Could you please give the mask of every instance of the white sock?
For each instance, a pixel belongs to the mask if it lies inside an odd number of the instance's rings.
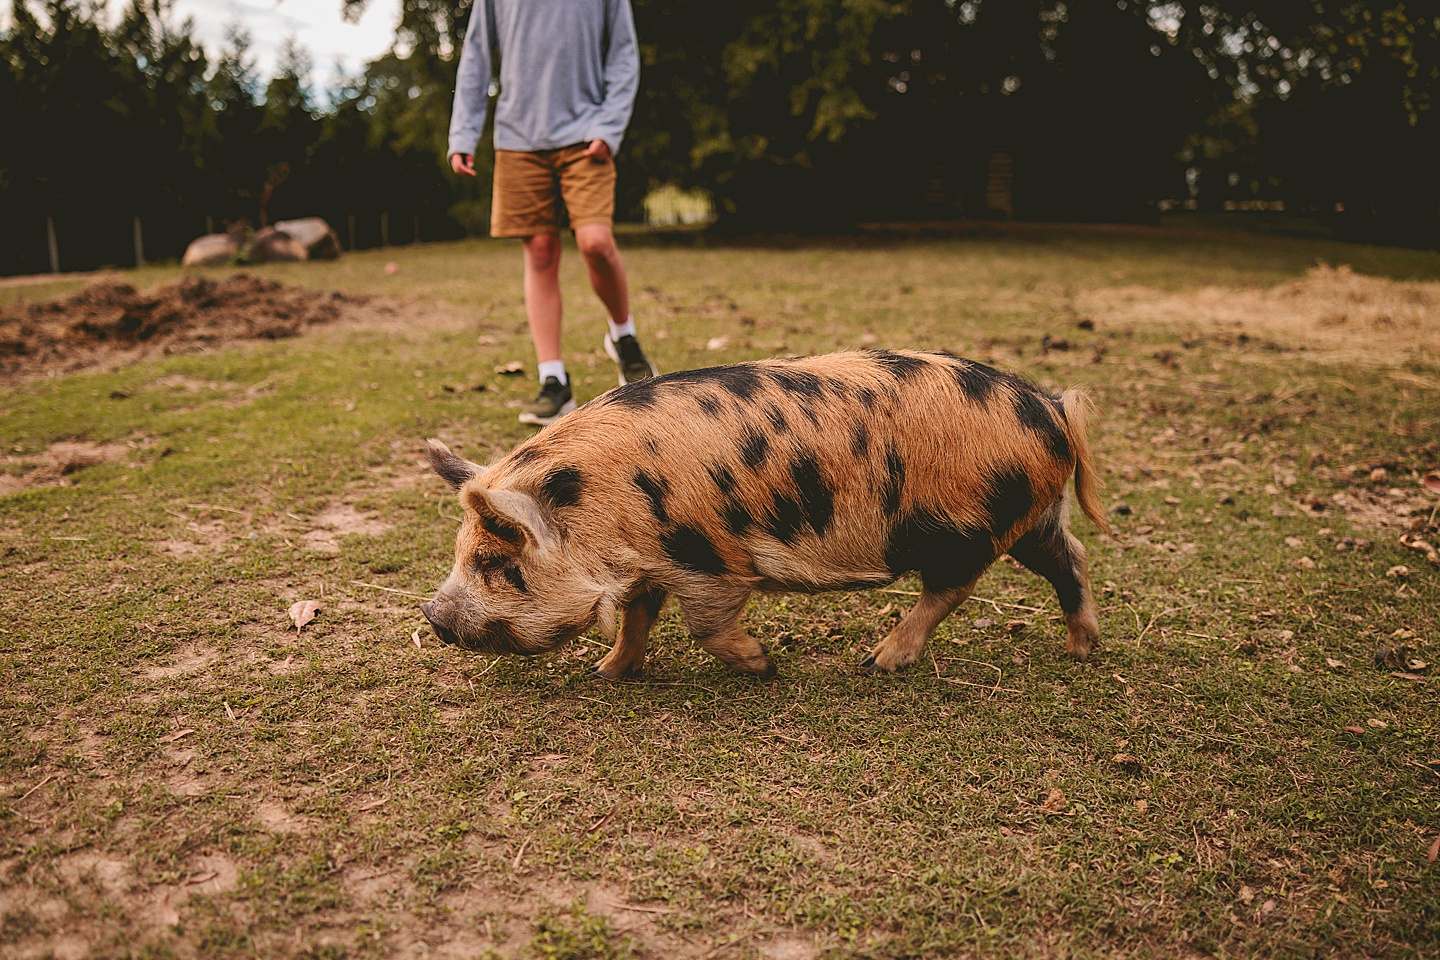
[[[568,377],[562,360],[540,361],[538,367],[538,376],[542,384],[548,377],[554,377],[564,384],[568,383]]]
[[[624,336],[628,335],[632,336],[636,335],[636,330],[632,315],[627,317],[626,323],[620,324],[616,324],[613,320],[609,320],[610,335],[612,342],[616,342]]]

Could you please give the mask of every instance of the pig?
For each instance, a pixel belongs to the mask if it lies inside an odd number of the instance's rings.
[[[898,670],[914,662],[937,625],[970,595],[983,571],[1005,553],[1053,584],[1067,627],[1066,654],[1084,660],[1098,639],[1098,625],[1083,546],[1067,529],[1069,479],[1082,511],[1106,530],[1085,430],[1090,401],[1077,389],[1053,397],[1020,377],[946,354],[876,349],[803,358],[762,360],[668,374],[615,388],[552,424],[488,468],[459,457],[437,440],[427,442],[431,465],[457,492],[464,511],[451,573],[422,611],[442,641],[481,653],[533,655],[552,651],[597,625],[615,643],[594,669],[611,681],[642,674],[649,634],[669,596],[676,598],[686,628],[704,649],[737,670],[768,679],[776,673],[771,659],[739,623],[746,601],[755,591],[811,593],[879,587],[916,572],[924,588],[913,608],[859,665],[868,672]]]

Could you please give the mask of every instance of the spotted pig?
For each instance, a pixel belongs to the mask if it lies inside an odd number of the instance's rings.
[[[869,351],[751,362],[669,374],[616,388],[548,427],[488,468],[460,458],[435,439],[428,443],[433,468],[458,491],[464,513],[451,574],[422,610],[442,640],[475,651],[532,655],[553,650],[597,624],[616,643],[595,669],[609,680],[637,674],[644,664],[648,636],[668,596],[675,596],[688,630],[705,649],[740,671],[769,678],[776,668],[739,622],[746,600],[756,591],[814,592],[874,588],[916,571],[924,588],[911,612],[866,657],[861,667],[892,672],[913,662],[938,623],[968,597],[984,570],[1005,553],[1053,584],[1068,627],[1067,654],[1084,659],[1099,631],[1082,546],[1066,528],[1068,479],[1086,516],[1104,529],[1086,437],[1087,400],[1076,390],[1055,398],[1014,376],[962,358],[905,351]]]

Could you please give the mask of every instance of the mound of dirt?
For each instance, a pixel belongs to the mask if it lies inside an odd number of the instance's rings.
[[[220,280],[189,276],[143,295],[130,285],[110,280],[99,280],[71,297],[40,303],[22,301],[0,304],[0,380],[16,380],[129,361],[158,353],[185,352],[236,340],[282,338],[297,335],[310,326],[336,321],[346,306],[363,303],[367,298],[286,287],[274,281],[242,273]]]
[[[1254,336],[1274,337],[1287,345],[1350,356],[1377,354],[1391,357],[1416,349],[1440,350],[1440,283],[1399,281],[1353,273],[1349,266],[1319,265],[1308,270],[1304,277],[1264,290],[1209,287],[1172,294],[1143,287],[1108,288],[1080,295],[1077,307],[1110,319],[1151,323],[1199,322],[1218,325]]]

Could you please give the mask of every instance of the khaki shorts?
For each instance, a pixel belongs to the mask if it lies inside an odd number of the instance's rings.
[[[535,152],[496,150],[491,229],[492,237],[524,237],[561,231],[557,201],[563,201],[572,229],[588,224],[602,223],[608,226],[613,223],[616,172],[613,160],[597,161],[584,156],[585,144]]]

